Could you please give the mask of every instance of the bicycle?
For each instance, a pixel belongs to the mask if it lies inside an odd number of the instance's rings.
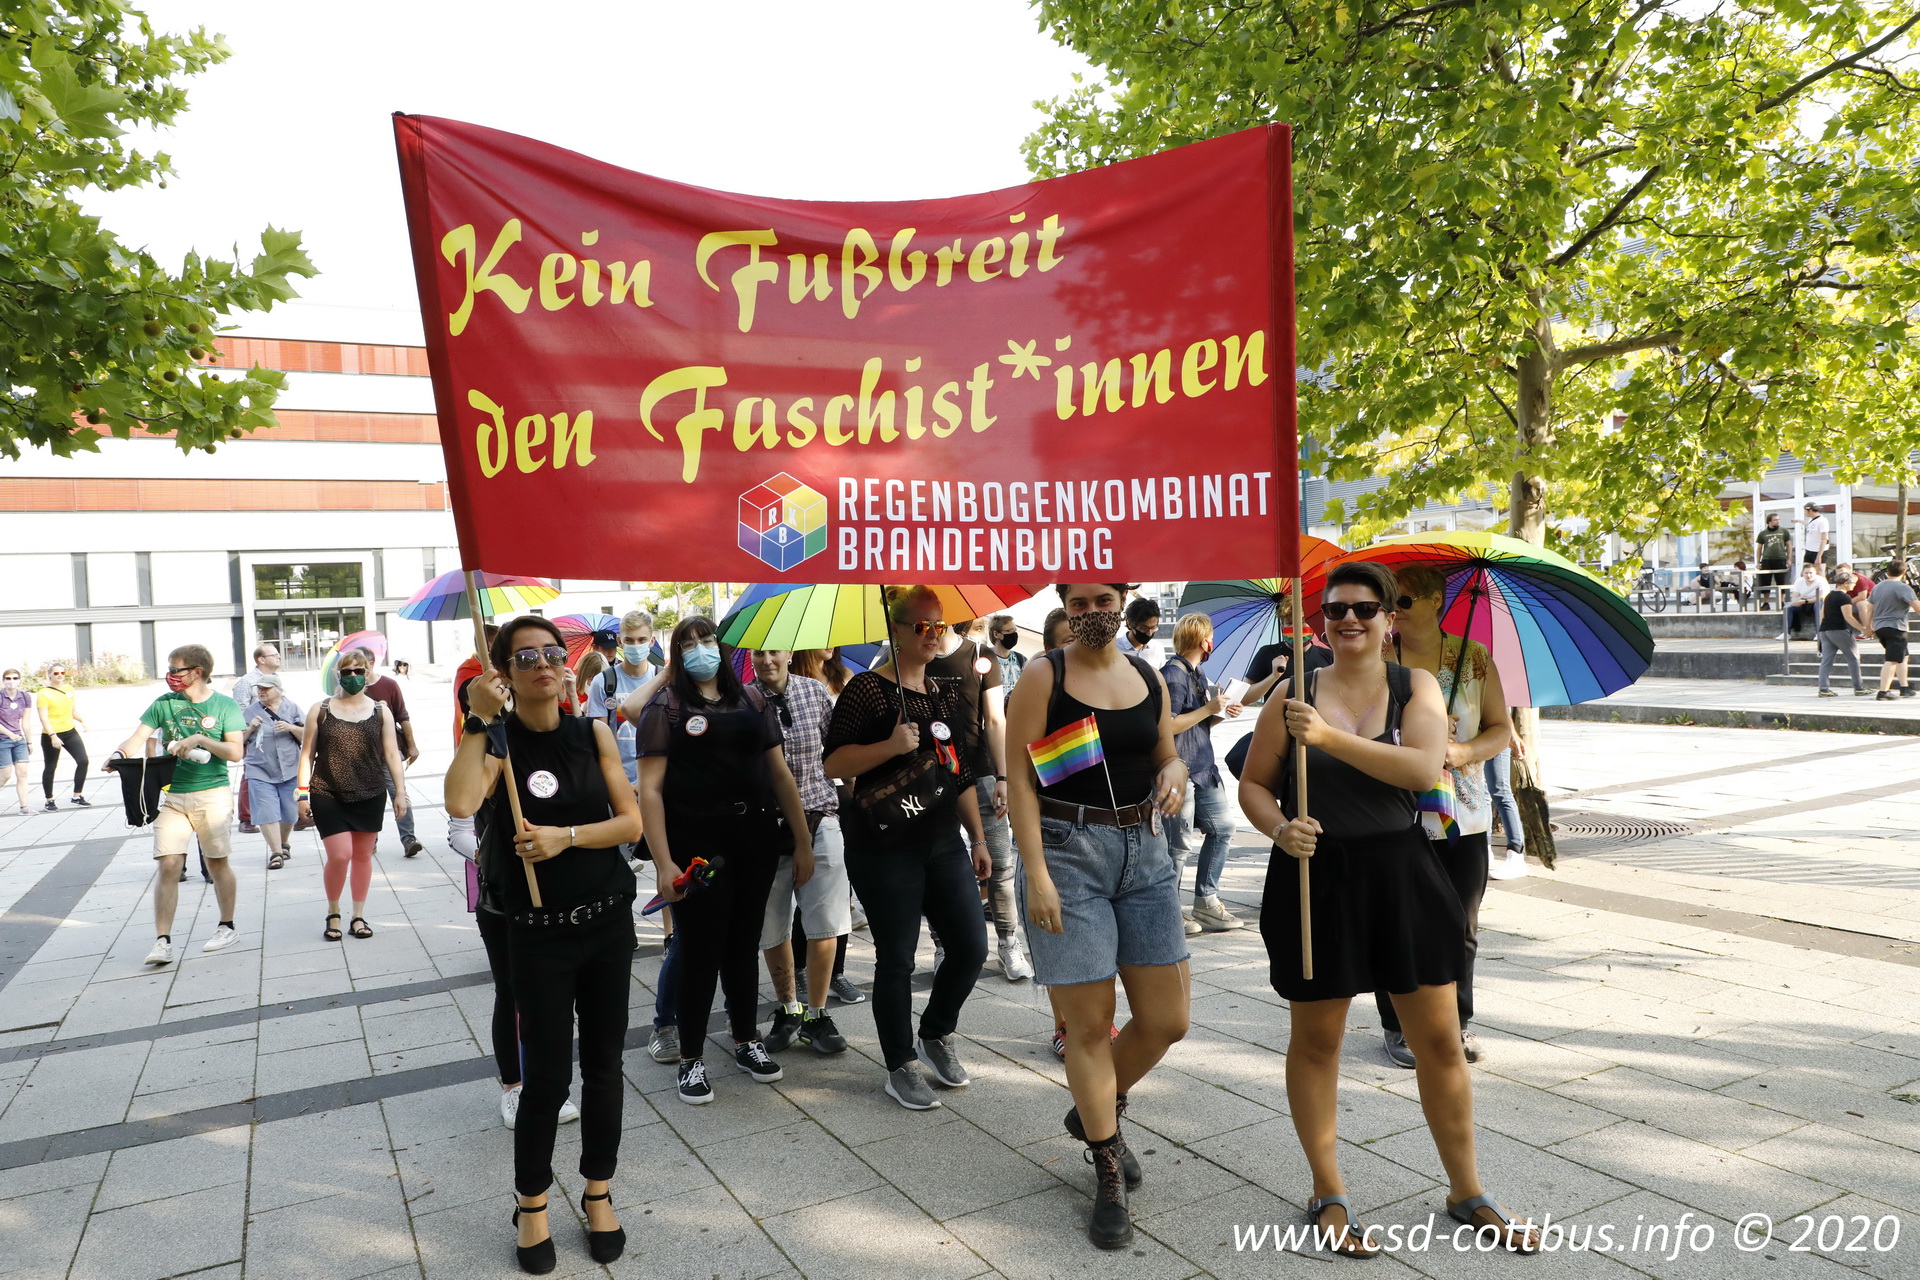
[[[1643,570],[1636,584],[1634,595],[1635,608],[1644,613],[1663,613],[1670,602],[1670,590],[1657,582],[1651,570]]]

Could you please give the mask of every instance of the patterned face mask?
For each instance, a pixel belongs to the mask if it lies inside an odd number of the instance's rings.
[[[1067,618],[1068,628],[1076,643],[1088,649],[1100,649],[1113,642],[1119,631],[1122,623],[1122,615],[1112,611],[1092,611]]]

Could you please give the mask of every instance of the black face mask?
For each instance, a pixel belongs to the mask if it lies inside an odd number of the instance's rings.
[[[1000,648],[1011,650],[1017,645],[1018,639],[1017,633],[1006,633],[997,638],[995,642]]]
[[[1152,641],[1155,633],[1151,631],[1136,631],[1129,629],[1129,637],[1136,648],[1142,648]]]

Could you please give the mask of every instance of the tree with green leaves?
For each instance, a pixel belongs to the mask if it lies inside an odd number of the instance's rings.
[[[230,51],[221,39],[197,29],[184,35],[156,34],[145,16],[119,0],[0,0],[0,454],[17,459],[23,446],[43,446],[62,456],[95,448],[102,433],[127,438],[135,427],[171,433],[182,450],[210,449],[225,439],[275,424],[271,409],[283,376],[257,367],[237,377],[203,368],[219,318],[237,311],[264,310],[296,295],[292,279],[316,274],[297,233],[268,229],[250,265],[190,253],[176,274],[84,213],[78,196],[89,187],[110,191],[154,182],[163,187],[171,167],[165,153],[144,154],[126,140],[130,128],[171,124],[187,107],[179,80],[223,60]]]
[[[1038,0],[1043,24],[1102,73],[1050,107],[1050,119],[1027,143],[1036,174],[1054,175],[1269,122],[1293,125],[1302,426],[1337,479],[1379,474],[1393,478],[1357,503],[1364,530],[1431,503],[1477,493],[1508,507],[1509,532],[1590,559],[1600,534],[1712,528],[1723,480],[1759,476],[1783,448],[1844,478],[1881,471],[1920,442],[1920,416],[1880,390],[1913,383],[1920,311],[1920,76],[1910,41],[1920,16],[1912,0]]]

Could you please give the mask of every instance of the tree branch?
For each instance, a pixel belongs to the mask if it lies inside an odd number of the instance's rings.
[[[1354,39],[1364,39],[1384,32],[1413,19],[1437,12],[1475,6],[1480,0],[1438,0],[1432,3],[1397,14],[1385,20],[1357,30],[1354,35]]]
[[[1633,352],[1676,344],[1684,335],[1678,330],[1667,330],[1639,337],[1616,339],[1563,350],[1553,361],[1556,370],[1571,364],[1595,361]]]
[[[1556,268],[1563,267],[1577,257],[1599,236],[1615,224],[1628,208],[1653,182],[1664,171],[1664,164],[1655,164],[1645,171],[1632,187],[1622,194],[1603,216],[1571,245],[1551,261],[1550,265]]]
[[[1872,44],[1845,58],[1838,59],[1815,71],[1809,73],[1781,92],[1761,101],[1755,108],[1755,114],[1772,110],[1786,103],[1803,90],[1837,72],[1852,67],[1896,40],[1920,22],[1920,11],[1916,11],[1906,21]]]

